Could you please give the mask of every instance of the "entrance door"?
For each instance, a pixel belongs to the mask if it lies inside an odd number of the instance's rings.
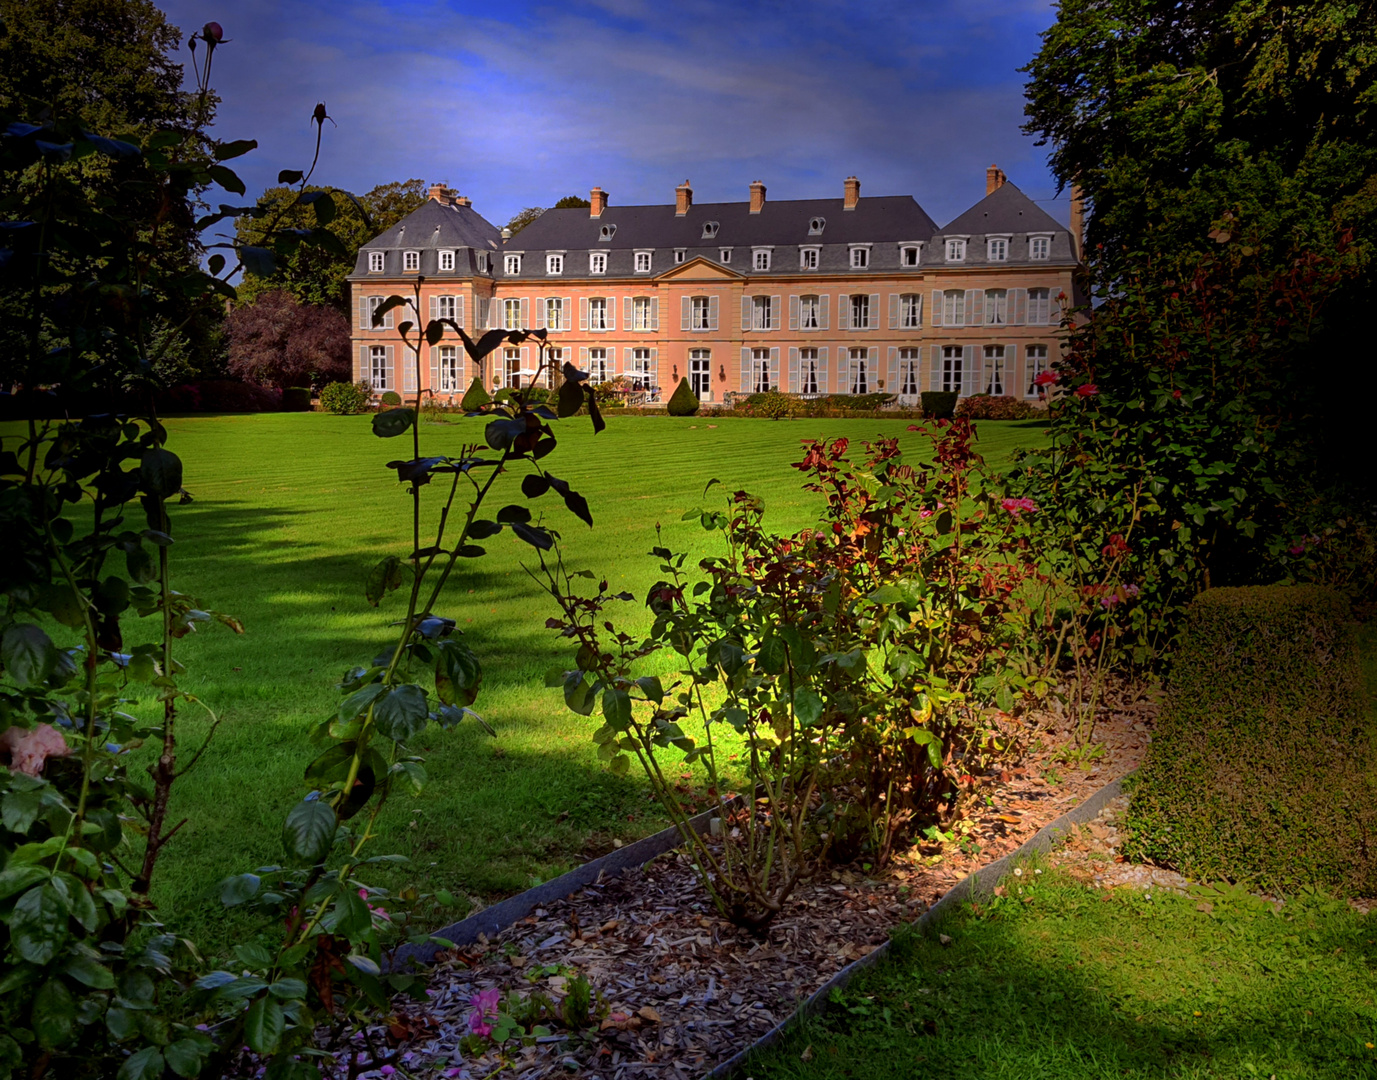
[[[696,397],[701,401],[711,401],[711,361],[709,357],[691,357],[690,362],[690,387]]]

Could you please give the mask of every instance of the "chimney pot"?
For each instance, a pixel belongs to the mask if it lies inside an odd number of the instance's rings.
[[[432,184],[428,189],[428,198],[443,204],[447,202],[450,194],[446,188],[440,184]]]
[[[1007,182],[1007,178],[1004,172],[997,165],[993,164],[987,169],[986,178],[986,192],[987,196],[1002,186]]]
[[[472,205],[472,201],[468,196],[457,195],[454,199],[454,206],[470,207]]]
[[[590,192],[590,218],[600,218],[608,206],[608,193],[603,191],[600,186],[594,186]]]
[[[692,204],[692,189],[687,178],[683,184],[676,187],[676,216],[681,217],[686,215]]]
[[[860,195],[860,182],[856,176],[851,175],[844,182],[844,210],[854,210],[858,204]]]
[[[762,181],[758,180],[751,183],[750,188],[750,213],[757,214],[762,211],[766,200],[766,187]]]

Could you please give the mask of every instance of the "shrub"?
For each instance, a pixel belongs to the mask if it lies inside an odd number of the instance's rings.
[[[277,289],[260,294],[253,302],[235,306],[224,322],[229,345],[228,363],[231,374],[252,382],[284,389],[299,384],[318,384],[347,377],[351,369],[350,324],[345,314],[333,307],[300,304],[288,291]]]
[[[954,417],[958,399],[958,393],[947,391],[929,391],[921,393],[920,398],[922,410],[925,417],[936,419],[950,419]]]
[[[320,394],[320,404],[325,410],[338,415],[349,415],[365,411],[371,400],[371,390],[363,383],[334,382],[324,387]]]
[[[209,379],[186,383],[159,394],[157,400],[159,409],[172,412],[255,412],[276,411],[281,408],[281,392],[231,379]]]
[[[976,420],[1018,420],[1041,415],[1041,411],[1020,398],[1009,396],[995,396],[983,394],[961,399],[955,407],[955,416]]]
[[[1318,586],[1216,588],[1200,595],[1186,611],[1168,698],[1135,787],[1128,818],[1132,836],[1125,853],[1170,865],[1195,878],[1257,882],[1269,887],[1322,885],[1371,896],[1377,889],[1377,852],[1372,843],[1377,824],[1377,786],[1370,768],[1377,763],[1377,724],[1363,710],[1356,634],[1343,596]]]
[[[691,389],[686,378],[681,379],[667,405],[667,412],[673,416],[693,416],[699,411],[700,403],[698,399]]]
[[[283,391],[282,398],[282,411],[311,411],[311,389],[307,387],[292,387]]]
[[[806,414],[806,403],[795,396],[775,391],[751,395],[738,410],[744,414],[777,420],[801,417]]]
[[[380,398],[381,404],[385,406],[394,407],[402,405],[403,400],[400,394],[394,391],[384,391]]]

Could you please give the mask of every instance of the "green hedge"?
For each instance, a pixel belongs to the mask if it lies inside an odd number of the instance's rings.
[[[933,418],[952,419],[958,402],[958,393],[949,391],[925,391],[920,394],[921,408],[925,417]]]
[[[1364,702],[1356,629],[1343,596],[1315,585],[1210,589],[1197,598],[1187,610],[1185,632],[1174,659],[1167,699],[1135,784],[1127,817],[1130,835],[1124,854],[1169,865],[1196,879],[1242,881],[1272,889],[1317,885],[1360,895],[1377,895],[1377,723]]]

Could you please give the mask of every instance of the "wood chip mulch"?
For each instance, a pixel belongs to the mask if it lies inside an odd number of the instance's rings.
[[[865,874],[855,865],[834,870],[796,891],[762,942],[717,917],[683,855],[674,851],[541,909],[490,940],[442,954],[432,971],[427,1005],[401,1005],[387,1061],[393,1071],[368,1068],[357,1076],[440,1076],[457,1080],[483,1080],[503,1071],[513,1080],[554,1077],[632,1080],[698,1077],[764,1035],[829,978],[885,941],[894,925],[912,921],[965,875],[1017,848],[1042,827],[1140,762],[1157,709],[1153,696],[1140,688],[1117,686],[1108,693],[1093,736],[1104,752],[1083,767],[1055,761],[1072,736],[1057,713],[1030,714],[1017,720],[1026,752],[1015,762],[983,779],[982,798],[971,808],[976,846],[918,845],[901,855],[882,874]],[[573,1034],[558,1029],[528,1047],[513,1044],[475,1057],[459,1052],[477,993],[493,987],[505,994],[541,992],[557,1003],[577,974],[589,980],[608,1009],[598,1028]]]

